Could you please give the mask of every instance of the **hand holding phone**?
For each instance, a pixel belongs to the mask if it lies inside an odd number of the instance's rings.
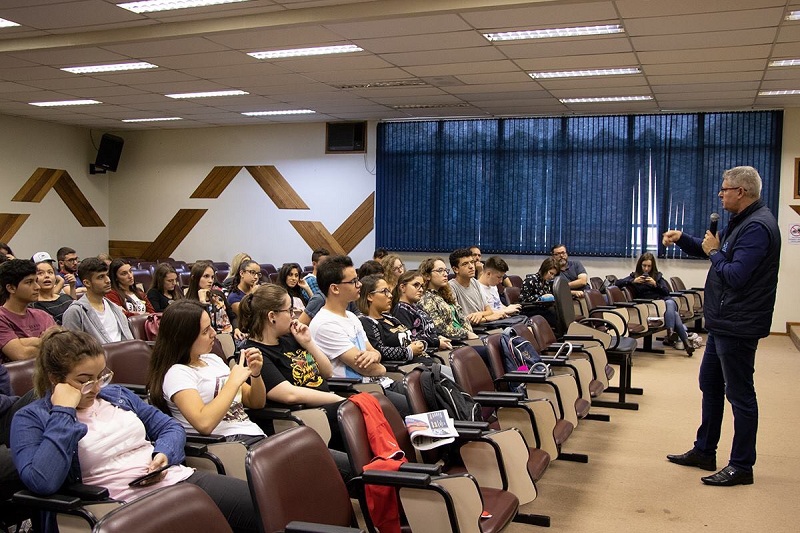
[[[154,483],[158,481],[163,477],[162,473],[166,471],[171,465],[165,465],[142,476],[136,478],[129,483],[129,487],[143,487]]]

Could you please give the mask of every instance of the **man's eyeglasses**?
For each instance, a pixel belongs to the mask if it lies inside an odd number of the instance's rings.
[[[106,386],[110,384],[113,377],[113,371],[109,370],[108,373],[101,376],[97,379],[88,381],[82,384],[79,389],[82,395],[86,395],[97,385],[99,389],[105,388]]]
[[[740,189],[740,188],[744,191],[748,191],[742,187],[723,187],[719,189],[719,194],[725,194],[723,193],[729,190],[733,190]]]
[[[391,290],[387,288],[386,288],[379,290],[375,290],[370,292],[371,294],[380,293],[386,296],[391,296]]]
[[[566,251],[561,251],[563,252],[553,252],[553,255],[560,256],[566,256],[568,255]]]
[[[65,258],[63,261],[63,262],[68,263],[77,263],[79,260],[78,256],[74,258]]]
[[[247,270],[245,270],[246,273],[250,274],[259,278],[263,276],[262,275],[261,271]]]
[[[440,269],[435,269],[430,272],[435,273],[442,275],[446,275],[448,272],[448,270],[446,268],[438,268]]]
[[[357,287],[361,286],[361,281],[357,278],[355,278],[349,281],[342,281],[337,284],[351,284],[355,287]]]

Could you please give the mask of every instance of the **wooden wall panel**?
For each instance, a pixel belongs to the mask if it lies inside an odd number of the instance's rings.
[[[12,199],[12,201],[39,203],[61,178],[65,171],[60,169],[41,168],[40,166],[29,178]]]
[[[321,222],[315,221],[303,221],[291,220],[289,221],[298,233],[309,246],[312,250],[321,247],[327,248],[333,255],[344,255],[347,253]]]
[[[127,257],[142,258],[142,254],[152,243],[148,241],[133,241],[109,240],[108,243],[109,254],[112,258],[121,257]]]
[[[346,253],[350,253],[374,228],[374,203],[375,193],[371,193],[365,200],[342,224],[333,234],[333,238],[339,243]]]
[[[81,225],[83,227],[105,227],[104,223],[72,178],[66,171],[62,171],[60,179],[55,183],[54,188],[59,196]]]
[[[30,215],[28,214],[18,214],[0,213],[0,241],[7,243],[11,240]]]
[[[309,209],[308,205],[301,198],[277,169],[275,166],[270,165],[268,166],[246,166],[247,170],[279,209]]]
[[[169,257],[207,211],[206,209],[180,209],[158,236],[142,253],[141,258],[145,260],[154,261],[160,258]]]
[[[793,206],[789,206],[799,215],[800,215],[800,206],[796,205],[791,205]]]
[[[243,166],[215,166],[209,173],[203,181],[192,194],[189,198],[205,198],[214,199],[219,197],[220,195],[241,170]]]

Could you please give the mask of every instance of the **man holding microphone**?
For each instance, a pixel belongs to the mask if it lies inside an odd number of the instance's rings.
[[[754,167],[740,166],[725,171],[719,194],[723,208],[732,214],[727,227],[716,236],[708,230],[702,240],[674,230],[663,233],[662,243],[666,246],[676,244],[689,255],[709,257],[711,264],[705,286],[704,313],[709,336],[699,374],[699,383],[702,394],[702,416],[694,447],[684,454],[666,456],[672,463],[716,471],[716,452],[721,431],[725,396],[731,404],[734,418],[734,436],[728,465],[717,473],[701,478],[704,484],[719,486],[747,485],[753,483],[753,468],[756,458],[756,437],[758,421],[758,410],[753,378],[756,348],[759,339],[769,335],[776,294],[780,253],[780,235],[775,217],[760,199],[762,183],[760,176]]]

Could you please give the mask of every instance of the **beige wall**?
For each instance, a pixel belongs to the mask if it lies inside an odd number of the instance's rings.
[[[37,251],[48,251],[54,258],[57,249],[64,245],[74,247],[81,257],[96,254],[106,249],[109,232],[108,202],[109,178],[105,175],[88,175],[88,163],[94,161],[95,151],[91,143],[89,129],[66,126],[0,115],[0,213],[23,213],[31,215],[9,243],[18,257],[29,257]],[[51,190],[40,203],[12,202],[11,199],[39,167],[66,170],[104,222],[107,227],[83,228],[61,200],[55,190]],[[94,132],[95,141],[99,140],[100,134]]]
[[[289,260],[309,264],[310,249],[289,224],[289,219],[321,221],[332,233],[375,188],[375,123],[369,126],[368,154],[328,155],[324,153],[325,124],[319,123],[121,132],[125,142],[118,173],[90,176],[87,170],[96,153],[86,129],[0,116],[0,155],[4,163],[0,171],[0,213],[30,213],[30,218],[10,243],[20,257],[43,249],[52,253],[65,243],[77,249],[82,257],[106,251],[108,239],[146,241],[154,239],[179,208],[205,208],[210,209],[172,256],[190,261],[202,257],[228,261],[240,249],[252,254],[259,261],[280,264]],[[788,224],[800,222],[800,218],[789,206],[800,202],[792,198],[794,157],[800,157],[800,109],[786,110],[778,221],[784,238],[778,296],[772,330],[784,333],[786,322],[800,322],[800,315],[794,302],[794,284],[800,269],[800,246],[787,244]],[[278,210],[246,171],[242,171],[216,201],[188,198],[215,165],[275,165],[311,210]],[[37,167],[63,168],[68,171],[108,227],[104,228],[82,228],[52,190],[40,204],[9,201]],[[702,261],[662,260],[658,267],[668,275],[680,276],[689,286],[703,286],[708,264]],[[632,259],[581,258],[591,275],[626,275],[633,267]],[[507,256],[512,273],[524,274],[536,270],[543,257]],[[350,254],[358,265],[371,257],[374,244],[374,231]],[[404,254],[408,266],[415,266],[425,255]],[[96,141],[101,132],[92,132]]]

